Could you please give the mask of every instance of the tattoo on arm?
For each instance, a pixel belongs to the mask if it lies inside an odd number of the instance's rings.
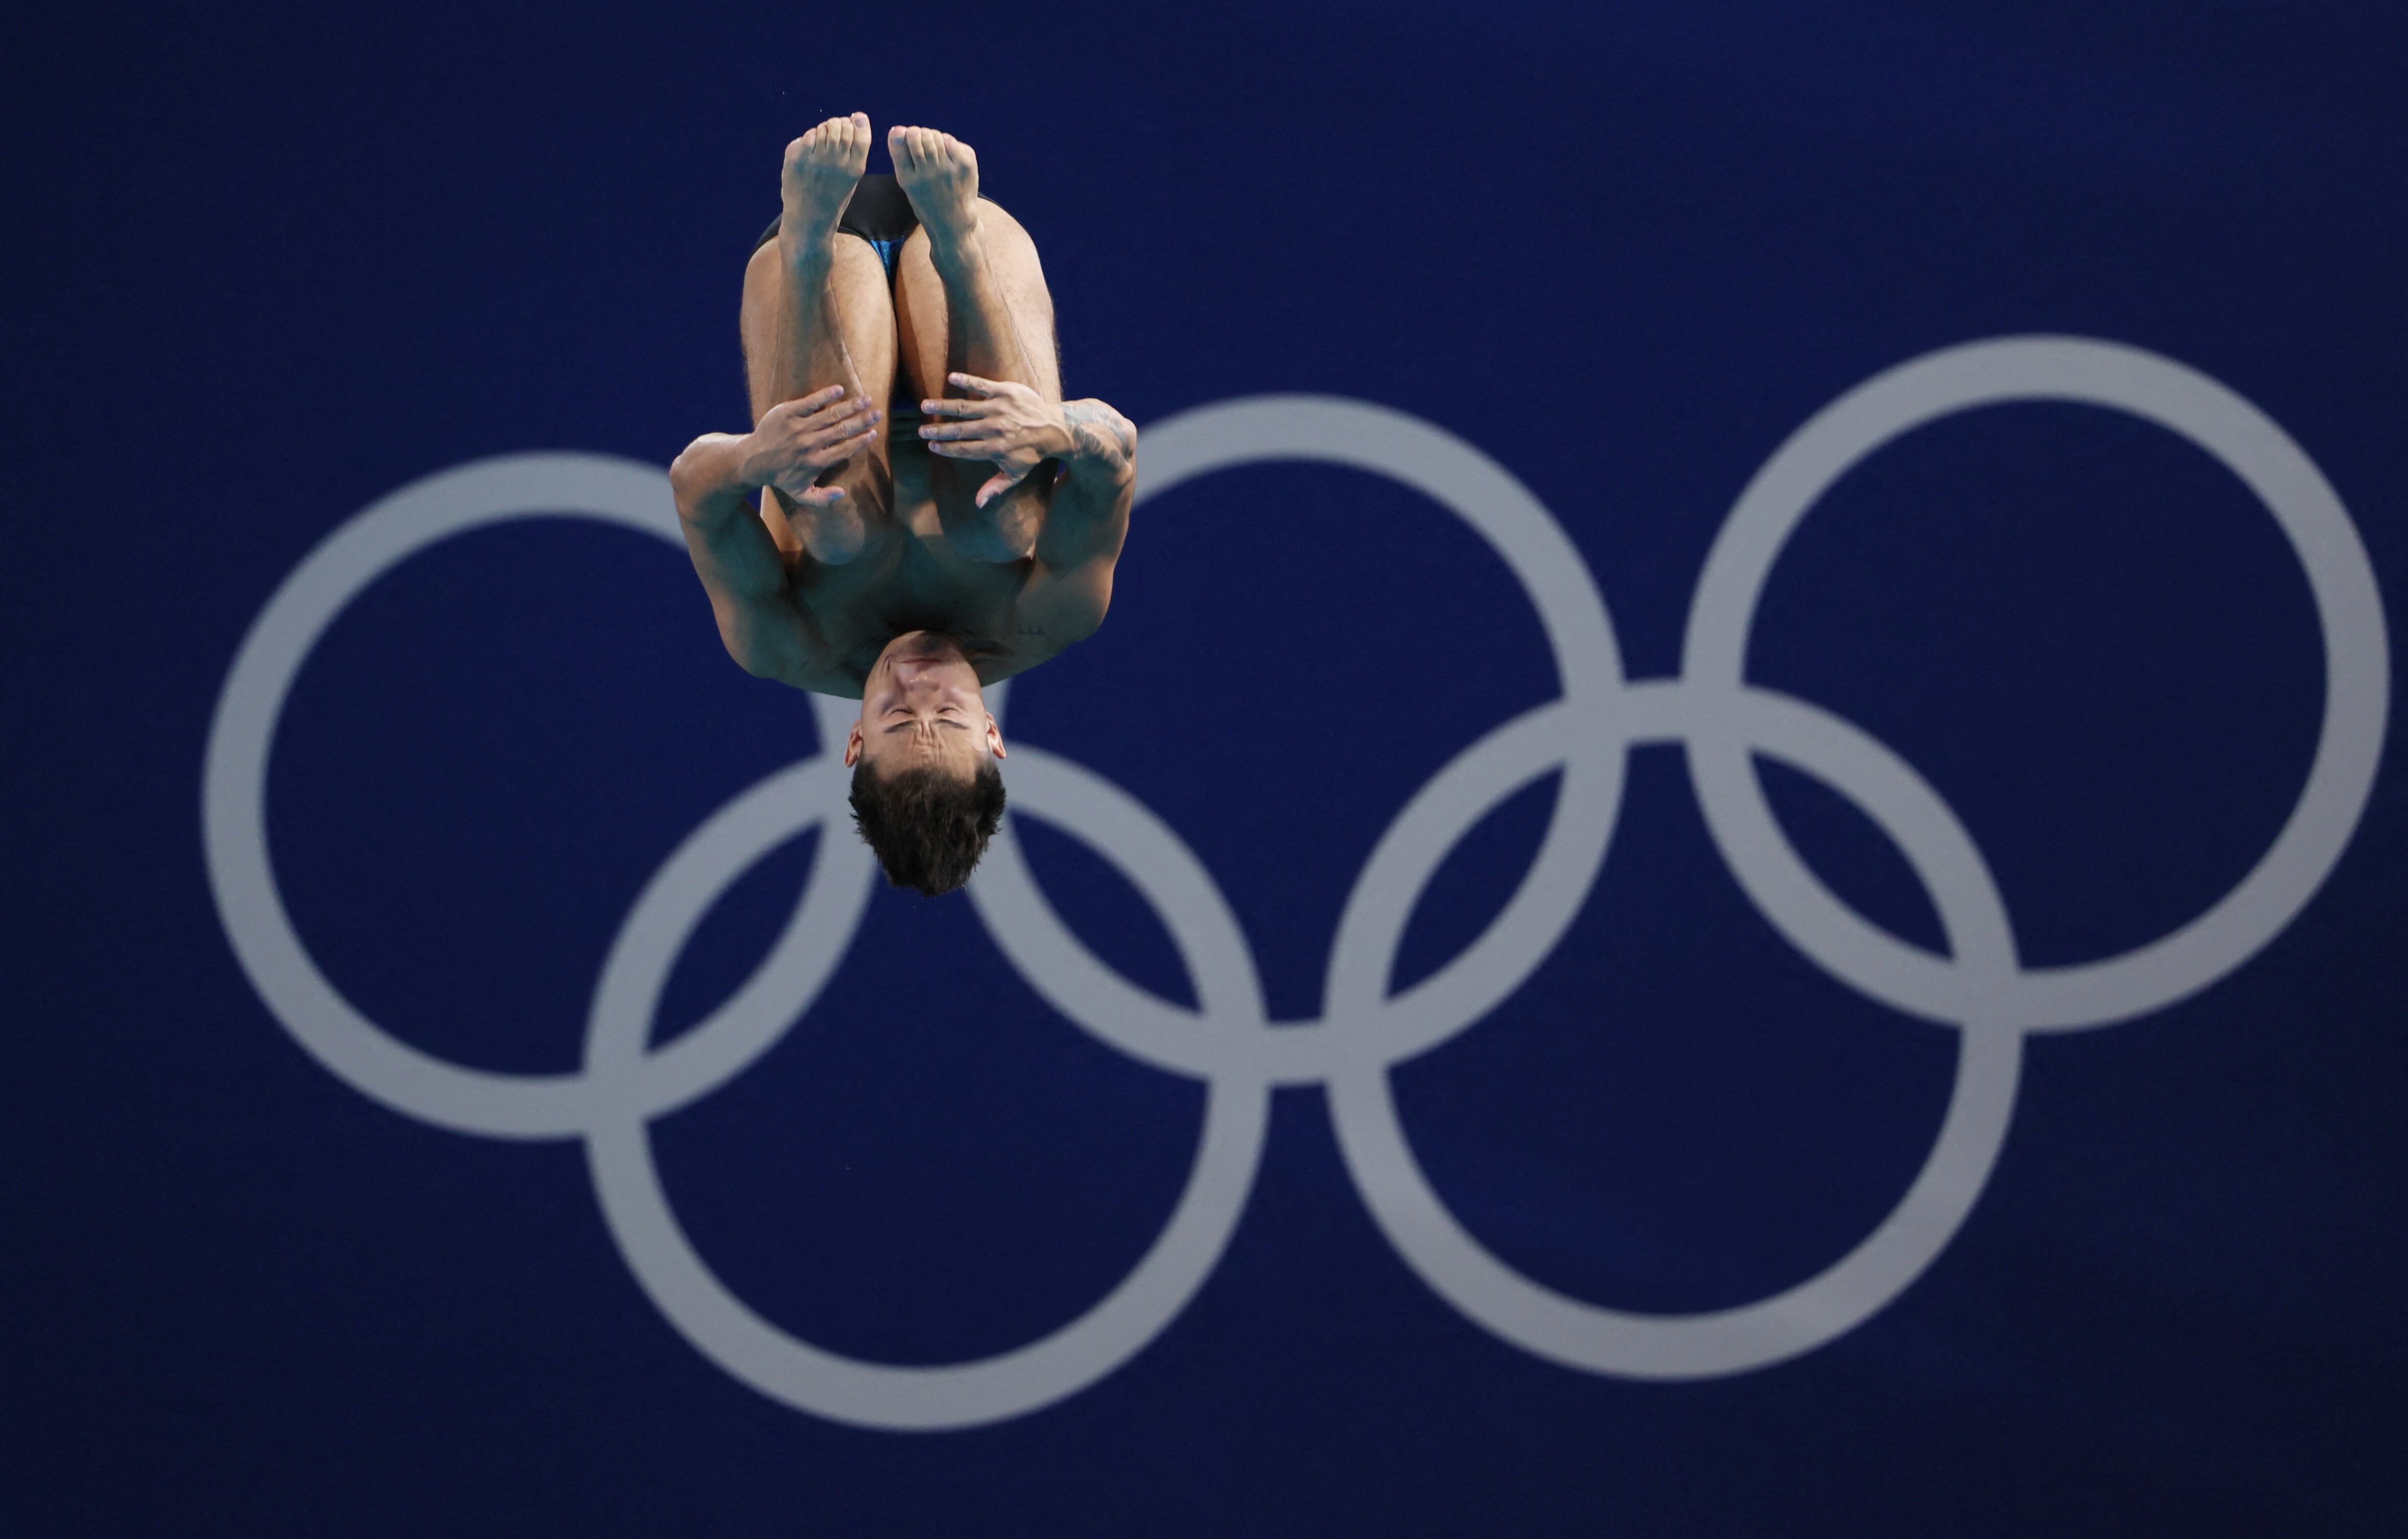
[[[1132,435],[1125,421],[1100,402],[1082,401],[1065,403],[1061,410],[1078,458],[1099,461],[1118,466],[1125,463],[1133,449]]]

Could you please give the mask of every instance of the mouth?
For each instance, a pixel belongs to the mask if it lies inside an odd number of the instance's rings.
[[[882,657],[881,665],[890,677],[900,683],[922,678],[938,670],[962,665],[968,661],[959,648],[948,638],[938,635],[913,635],[899,640]]]

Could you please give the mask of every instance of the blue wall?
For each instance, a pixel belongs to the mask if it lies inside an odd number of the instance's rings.
[[[16,552],[6,610],[11,885],[1,1528],[24,1533],[2368,1534],[2408,1531],[2404,778],[2383,736],[2408,564],[2408,115],[2396,7],[1703,3],[1499,13],[1472,6],[907,9],[92,9],[8,43],[7,399]],[[707,819],[824,745],[809,702],[725,661],[648,467],[743,416],[735,299],[787,137],[851,108],[958,132],[1044,253],[1070,392],[1110,399],[1145,430],[1148,481],[1107,628],[1010,692],[1016,848],[1067,928],[1140,994],[1094,1006],[1045,936],[1008,952],[1011,892],[925,902],[867,888],[855,849],[804,831],[818,770],[773,788],[687,906],[709,913],[611,1058],[595,990],[647,885]],[[281,933],[244,880],[239,653],[321,542],[423,477],[531,450],[574,453],[385,506],[388,530],[494,484],[502,520],[381,566],[296,663],[265,764],[264,840],[290,930],[342,1007],[242,938]],[[1742,492],[1790,438],[1862,384],[1936,412],[1942,349],[2015,335],[2099,338],[1958,355],[1972,400],[1843,464],[1774,561],[1738,657],[1756,693],[1707,679],[1684,628]],[[1341,914],[1391,890],[1368,862],[1411,801],[1489,734],[1569,695],[1526,733],[1535,772],[1447,852],[1368,991],[1332,974]],[[771,949],[809,880],[833,971],[770,1000],[759,1052],[674,1094],[646,1070],[733,1039],[704,1020]],[[1309,462],[1185,412],[1274,392],[1368,402],[1380,472]],[[1572,852],[1558,926],[1508,910],[1502,962],[1477,948],[1548,841]],[[1068,1362],[931,1381],[845,1366],[964,1364],[1070,1328]],[[1414,984],[1496,983],[1409,1049]],[[1778,826],[1828,891],[1781,884],[1780,841],[1745,817],[1752,761]],[[369,1037],[492,1076],[411,1090]],[[1398,456],[1495,481],[1457,518]],[[2079,975],[2224,912],[2196,955]],[[1166,466],[1215,449],[1252,461],[1167,486]],[[685,1254],[741,1305],[698,1304]],[[1521,575],[1468,518],[1526,540]]]

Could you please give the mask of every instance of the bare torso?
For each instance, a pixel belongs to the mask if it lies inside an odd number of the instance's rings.
[[[858,699],[887,644],[915,633],[942,633],[986,685],[1041,663],[1096,630],[1107,609],[1134,490],[1135,429],[1105,402],[1061,398],[1051,300],[1032,240],[1010,215],[977,195],[975,153],[936,130],[897,127],[888,136],[911,227],[898,243],[838,227],[862,178],[869,135],[866,116],[827,120],[787,148],[780,221],[748,261],[740,321],[755,424],[751,434],[700,435],[670,467],[682,529],[729,653],[750,672],[811,691]]]
[[[904,631],[937,631],[953,636],[974,663],[982,684],[992,684],[1050,659],[1071,638],[1051,636],[1017,612],[1035,563],[1028,557],[1003,563],[967,559],[947,539],[931,475],[933,459],[917,436],[918,418],[902,417],[888,438],[893,498],[888,517],[873,521],[870,541],[854,560],[838,565],[799,560],[790,568],[794,598],[819,637],[827,663],[803,683],[810,690],[858,699],[869,669],[887,642]],[[763,501],[773,510],[775,493],[767,493]]]

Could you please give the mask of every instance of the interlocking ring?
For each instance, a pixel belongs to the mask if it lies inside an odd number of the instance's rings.
[[[1129,1276],[1068,1327],[984,1361],[927,1368],[863,1363],[796,1340],[737,1300],[695,1251],[669,1209],[650,1152],[651,1120],[724,1084],[800,1019],[847,950],[867,899],[872,867],[857,842],[824,837],[795,915],[754,974],[706,1022],[658,1048],[648,1041],[663,988],[692,931],[732,881],[797,833],[841,814],[846,780],[831,753],[767,777],[706,821],[660,868],[623,923],[598,979],[578,1074],[511,1076],[461,1067],[400,1044],[351,1006],[308,958],[279,899],[262,830],[265,768],[285,695],[318,635],[367,583],[424,546],[482,524],[567,511],[680,540],[665,477],[651,466],[580,454],[505,456],[429,477],[382,500],[327,538],[279,589],[245,640],[218,704],[204,777],[205,845],[214,896],[236,955],[278,1019],[334,1074],[395,1110],[455,1131],[504,1137],[582,1137],[607,1223],[640,1286],[696,1348],[767,1396],[827,1418],[882,1429],[959,1428],[1016,1417],[1084,1389],[1132,1358],[1179,1314],[1216,1264],[1252,1189],[1274,1085],[1324,1084],[1346,1163],[1382,1231],[1429,1286],[1495,1334],[1586,1372],[1675,1380],[1745,1372],[1814,1348],[1886,1307],[1951,1241],[1988,1178],[2013,1111],[2025,1033],[2107,1024],[2170,1005],[2237,968],[2291,921],[2340,858],[2371,791],[2388,709],[2387,638],[2372,571],[2348,515],[2313,461],[2265,414],[2206,375],[2137,349],[2084,337],[2015,337],[1964,344],[1898,365],[1838,398],[1785,441],[1744,490],[1707,560],[1676,678],[1626,680],[1602,602],[1574,547],[1528,490],[1476,449],[1428,422],[1373,405],[1319,396],[1259,397],[1193,409],[1148,430],[1140,501],[1213,470],[1267,461],[1321,461],[1393,477],[1447,506],[1487,539],[1531,596],[1563,681],[1563,697],[1500,726],[1458,755],[1408,803],[1377,845],[1342,909],[1318,1020],[1271,1025],[1246,941],[1214,879],[1173,831],[1127,791],[1040,748],[1015,748],[1011,811],[969,891],[1000,948],[1050,1005],[1123,1053],[1207,1084],[1205,1120],[1188,1185],[1161,1233]],[[2022,966],[2000,891],[1972,839],[1931,785],[1877,739],[1815,705],[1744,682],[1742,660],[1759,593],[1788,534],[1846,469],[1914,426],[1978,405],[2065,400],[2123,410],[2182,434],[2232,469],[2271,509],[2305,567],[2323,634],[2328,687],[2316,753],[2298,805],[2265,856],[2230,893],[2172,934],[2117,957],[2061,968]],[[1465,1231],[1419,1171],[1390,1095],[1389,1070],[1484,1019],[1546,960],[1585,902],[1613,831],[1628,749],[1651,742],[1684,746],[1711,835],[1751,901],[1802,955],[1867,997],[1961,1032],[1952,1099],[1930,1154],[1889,1218],[1818,1275],[1756,1304],[1698,1315],[1612,1310],[1556,1293],[1511,1269]],[[1901,850],[1940,913],[1945,953],[1905,943],[1852,911],[1806,867],[1771,816],[1753,764],[1758,754],[1789,763],[1849,799]],[[1487,930],[1438,972],[1400,993],[1387,988],[1405,924],[1447,851],[1514,791],[1558,771],[1563,779],[1538,858]],[[1056,915],[1029,873],[1014,828],[1025,816],[1054,823],[1114,865],[1162,917],[1198,997],[1194,1008],[1161,998],[1100,962]],[[817,700],[822,743],[841,742],[850,708]]]

